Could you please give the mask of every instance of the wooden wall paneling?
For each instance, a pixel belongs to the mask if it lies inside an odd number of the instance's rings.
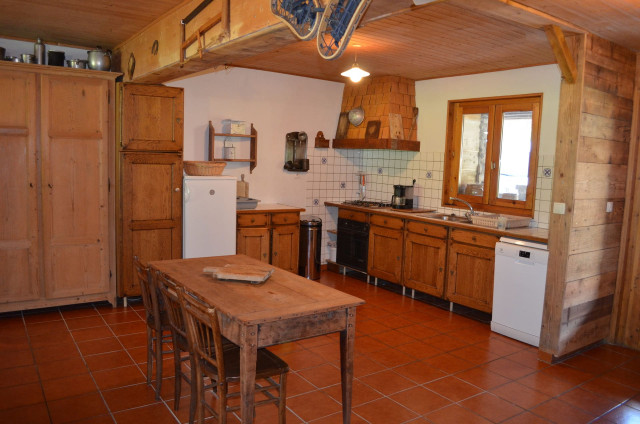
[[[611,275],[617,272],[619,259],[620,243],[610,236],[606,238],[602,237],[577,249],[570,244],[576,241],[576,235],[584,236],[586,227],[598,234],[622,224],[625,197],[627,165],[623,146],[628,146],[631,132],[628,91],[632,63],[630,52],[595,36],[587,36],[584,62],[609,71],[605,74],[612,84],[600,84],[597,78],[585,79],[580,115],[580,135],[589,139],[609,141],[607,145],[619,147],[616,151],[620,163],[598,163],[597,158],[607,159],[606,155],[594,155],[592,150],[585,155],[577,154],[574,172],[574,210],[565,278],[567,286],[564,295],[563,309],[560,321],[560,332],[555,357],[561,357],[609,337],[610,328],[606,321],[611,320],[613,305],[613,296],[610,292]],[[578,302],[576,297],[569,298],[569,288],[576,281],[599,281],[607,284],[603,289],[583,291]],[[607,201],[613,203],[613,212],[606,212]],[[581,156],[596,162],[580,162]],[[607,275],[603,280],[598,280],[599,275]],[[587,144],[579,143],[578,150]]]
[[[108,103],[109,81],[67,76],[54,76],[42,75],[41,80],[41,137],[43,197],[43,243],[45,295],[49,298],[60,298],[81,294],[85,295],[108,292],[110,285],[110,251],[109,247],[110,229],[108,180],[110,176],[109,157],[110,116]]]
[[[579,162],[592,162],[616,164],[626,164],[628,160],[629,143],[585,137],[580,137],[578,157]]]
[[[31,300],[39,298],[42,293],[39,262],[38,193],[40,186],[37,170],[36,133],[37,129],[36,100],[36,74],[2,69],[0,73],[0,92],[3,93],[0,103],[0,178],[0,192],[2,196],[0,207],[0,297],[0,303]]]
[[[627,202],[625,207],[621,243],[619,268],[617,279],[613,316],[611,323],[611,341],[640,350],[640,288],[637,284],[640,274],[640,185],[638,180],[640,175],[640,56],[636,56],[635,88],[633,98],[633,112],[630,142],[627,185],[626,196]]]
[[[593,299],[597,299],[608,296],[613,295],[616,288],[616,270],[610,272],[596,275],[580,279],[571,281],[567,283],[563,307],[565,309],[578,305],[583,304]]]
[[[551,214],[549,230],[549,257],[540,341],[540,359],[554,357],[558,351],[565,291],[567,264],[569,254],[568,249],[574,211],[573,186],[581,120],[580,112],[582,103],[585,67],[586,36],[574,36],[567,39],[577,70],[576,81],[572,84],[562,80],[561,86],[557,137],[552,196],[552,202],[566,204],[566,214]]]
[[[576,166],[575,195],[575,199],[591,199],[596,198],[619,199],[624,199],[627,174],[627,167],[624,165],[616,165],[578,162]]]
[[[592,251],[598,248],[608,248],[620,245],[620,239],[622,232],[622,223],[611,223],[613,224],[593,225],[582,227],[573,228],[570,235],[569,246],[569,254],[574,254],[584,252]]]

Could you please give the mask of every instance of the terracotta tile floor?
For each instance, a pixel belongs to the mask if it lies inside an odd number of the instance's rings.
[[[599,346],[551,367],[537,360],[536,349],[491,332],[487,324],[396,293],[397,286],[377,287],[351,277],[324,271],[321,282],[365,299],[367,303],[358,309],[352,422],[383,424],[408,423],[636,423],[640,422],[640,352],[609,345]],[[153,389],[146,385],[145,329],[142,304],[133,302],[126,308],[97,304],[0,315],[0,423],[36,424],[43,423],[183,423],[188,421],[189,388],[184,385],[179,411],[173,411],[173,370],[171,354],[165,358],[161,400],[156,402]],[[290,364],[287,423],[341,423],[338,336],[330,335],[273,347],[274,351]],[[256,423],[276,423],[275,406],[258,408]],[[239,423],[237,416],[229,415],[229,423]]]

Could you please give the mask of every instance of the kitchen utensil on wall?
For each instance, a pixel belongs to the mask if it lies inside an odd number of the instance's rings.
[[[64,66],[65,56],[65,52],[61,51],[51,51],[51,50],[47,52],[48,64],[48,65],[57,66]]]
[[[45,46],[40,38],[36,38],[38,39],[34,45],[34,49],[35,63],[44,65],[45,63]]]
[[[305,172],[309,170],[309,162],[306,157],[307,153],[307,143],[308,137],[305,131],[299,132],[291,132],[286,134],[285,157],[285,162],[284,169],[290,171]]]
[[[363,110],[360,106],[358,107],[353,109],[349,111],[348,115],[349,121],[352,125],[357,126],[359,126],[364,120],[365,116],[364,109]]]
[[[87,52],[88,54],[88,65],[89,69],[104,71],[110,71],[111,65],[111,50],[105,50],[98,46],[96,49]]]

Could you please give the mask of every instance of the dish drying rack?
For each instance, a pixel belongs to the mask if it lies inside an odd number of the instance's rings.
[[[498,218],[506,218],[506,229],[512,228],[527,227],[530,225],[531,219],[532,218],[515,216],[503,215],[472,215],[471,218],[473,224],[488,227],[494,228],[498,228]]]

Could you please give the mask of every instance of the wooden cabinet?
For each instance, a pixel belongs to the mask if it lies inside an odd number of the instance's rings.
[[[118,241],[118,296],[132,296],[141,294],[134,274],[133,257],[138,256],[143,263],[153,260],[182,258],[182,181],[183,111],[183,89],[152,85],[118,84],[118,153],[117,157],[118,177],[117,181]]]
[[[438,297],[443,297],[444,293],[445,274],[447,251],[447,239],[448,231],[447,227],[416,221],[407,221],[406,226],[404,246],[403,285],[410,288]]]
[[[286,212],[280,209],[270,210],[262,208],[255,210],[248,210],[238,211],[237,220],[237,253],[246,255],[294,273],[298,273],[299,248],[300,212],[305,209],[289,208]]]
[[[495,256],[495,245],[499,238],[490,234],[452,228],[451,231],[448,252],[448,269],[446,297],[450,301],[489,313],[492,309],[493,283]]]
[[[372,214],[370,217],[370,224],[367,273],[372,276],[386,280],[395,283],[400,283],[402,275],[403,235],[404,222],[402,219],[381,215]]]
[[[2,197],[0,210],[0,312],[102,300],[115,301],[115,287],[111,274],[114,264],[114,197],[110,190],[110,180],[113,176],[113,130],[114,110],[110,100],[114,87],[115,73],[36,67],[28,64],[0,63],[0,89],[3,94],[0,100],[0,190]]]

